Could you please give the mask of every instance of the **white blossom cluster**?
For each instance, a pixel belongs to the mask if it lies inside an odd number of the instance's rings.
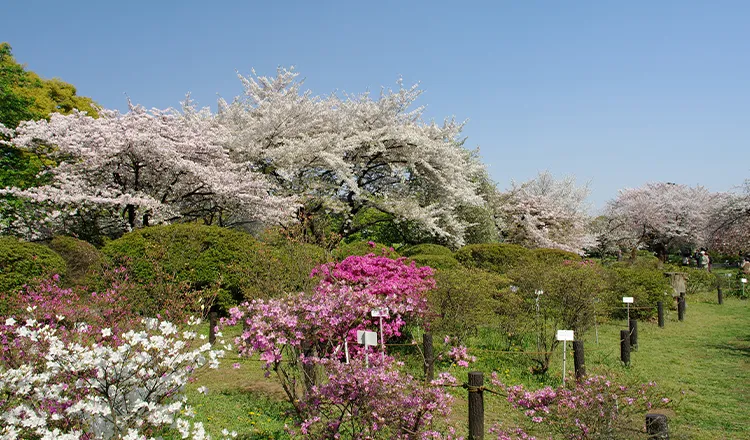
[[[4,142],[27,151],[43,153],[58,161],[59,165],[47,171],[52,179],[49,184],[24,190],[13,188],[0,190],[2,194],[20,196],[61,213],[60,219],[83,210],[107,208],[122,216],[129,228],[181,219],[201,219],[217,223],[236,217],[268,223],[284,222],[290,219],[296,205],[293,198],[274,195],[274,186],[263,174],[252,171],[250,164],[231,159],[225,147],[228,134],[206,110],[196,111],[188,99],[182,112],[171,110],[149,110],[132,104],[128,113],[102,109],[96,119],[79,112],[70,115],[52,114],[48,120],[22,122],[10,140]]]
[[[594,243],[593,237],[587,233],[586,227],[589,219],[586,201],[589,194],[588,186],[577,186],[573,177],[556,180],[548,171],[541,173],[535,178],[521,184],[512,183],[512,188],[507,192],[500,195],[496,210],[501,218],[507,241],[535,248],[554,248],[582,254],[584,250]]]
[[[240,77],[245,89],[244,95],[231,103],[221,102],[218,121],[229,132],[229,152],[236,161],[253,163],[256,170],[273,177],[288,195],[297,195],[317,210],[343,214],[344,220],[340,233],[344,235],[356,232],[355,216],[367,208],[390,214],[395,221],[413,220],[430,232],[460,245],[468,223],[456,215],[459,205],[482,205],[484,200],[477,194],[476,178],[485,170],[475,155],[463,148],[460,137],[463,124],[448,119],[441,125],[423,122],[423,107],[411,108],[421,92],[416,86],[405,88],[400,81],[398,90],[383,90],[375,100],[369,94],[319,97],[302,90],[302,84],[293,70],[280,69],[275,77],[258,76]]]
[[[117,344],[106,342],[115,336],[109,328],[100,330],[105,341],[97,344],[61,337],[56,329],[30,319],[21,324],[8,317],[3,328],[4,337],[14,340],[21,339],[29,343],[33,361],[14,366],[0,365],[0,438],[9,440],[34,438],[47,439],[79,439],[85,433],[97,439],[146,439],[145,433],[156,428],[171,427],[179,431],[182,438],[204,439],[208,437],[202,425],[190,421],[193,411],[186,403],[183,391],[189,377],[196,369],[206,365],[216,369],[224,351],[211,349],[209,343],[201,343],[195,332],[179,330],[172,324],[155,320],[145,321],[143,330],[132,330],[120,335]],[[54,423],[64,418],[76,421],[68,426]]]
[[[710,220],[727,195],[711,192],[701,186],[692,187],[687,185],[660,182],[646,184],[638,188],[629,188],[620,190],[617,198],[608,204],[607,215],[612,221],[608,234],[621,245],[632,248],[654,243],[664,246],[705,246],[711,233]]]

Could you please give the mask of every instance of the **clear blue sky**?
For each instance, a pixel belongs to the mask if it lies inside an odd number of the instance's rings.
[[[44,77],[59,77],[77,86],[80,95],[90,96],[105,107],[126,109],[126,97],[148,107],[175,107],[189,90],[200,104],[215,107],[217,94],[230,99],[242,91],[234,70],[273,75],[277,66],[296,66],[313,93],[377,91],[402,76],[407,84],[421,82],[428,116],[441,121],[446,115],[469,120],[465,130],[468,148],[479,146],[493,178],[505,189],[512,179],[523,182],[546,168],[559,177],[573,173],[580,182],[590,181],[594,206],[600,207],[622,187],[636,187],[653,180],[702,185],[717,191],[730,190],[750,175],[750,1],[487,1],[414,2],[238,1],[58,1],[10,0],[4,5],[0,41],[11,42],[17,59]]]

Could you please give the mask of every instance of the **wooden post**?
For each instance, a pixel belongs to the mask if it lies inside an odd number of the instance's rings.
[[[666,415],[660,414],[650,413],[645,416],[648,438],[650,440],[656,440],[669,439],[668,420]]]
[[[482,372],[468,372],[468,400],[469,410],[468,414],[469,420],[469,440],[484,440],[484,413],[483,390],[483,385],[484,381]]]
[[[685,302],[684,298],[680,297],[678,301],[678,320],[680,321],[684,321],[685,309]]]
[[[632,351],[638,351],[638,335],[637,320],[631,319],[629,322],[630,344]]]
[[[625,366],[630,366],[630,337],[629,330],[621,330],[620,333],[621,360]]]
[[[431,382],[434,378],[434,356],[433,339],[432,334],[427,332],[423,334],[424,373],[426,382]]]
[[[718,300],[718,304],[721,305],[723,304],[723,294],[720,284],[718,287],[717,285]]]
[[[680,297],[683,303],[683,308],[685,312],[687,307],[686,300],[686,294],[685,292],[681,292],[679,297]]]
[[[658,325],[661,329],[665,327],[664,306],[663,302],[658,300],[657,304],[658,316]]]
[[[216,338],[215,332],[217,324],[218,318],[218,313],[215,311],[209,311],[209,342],[212,346],[215,344]]]
[[[574,360],[574,364],[576,380],[580,380],[586,376],[585,365],[584,344],[583,340],[573,340]]]

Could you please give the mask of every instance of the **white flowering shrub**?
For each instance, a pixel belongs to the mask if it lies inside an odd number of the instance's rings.
[[[70,330],[43,324],[33,319],[18,322],[8,317],[0,327],[0,340],[4,341],[0,361],[0,439],[145,439],[166,428],[176,429],[183,438],[203,439],[208,438],[201,423],[191,423],[192,409],[187,405],[183,391],[191,375],[201,367],[217,368],[224,351],[214,349],[193,331],[180,331],[170,322],[145,319],[138,328],[117,335],[108,328],[100,329],[101,338],[92,339],[88,332],[82,332],[80,325]]]

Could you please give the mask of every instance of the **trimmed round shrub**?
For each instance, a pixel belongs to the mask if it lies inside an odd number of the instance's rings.
[[[503,243],[491,243],[489,244],[477,244],[465,246],[455,253],[455,258],[464,266],[470,268],[476,268],[498,273],[504,274],[521,264],[531,255],[529,250],[519,245]]]
[[[537,249],[530,250],[530,257],[537,261],[548,264],[559,264],[568,261],[577,262],[582,261],[581,256],[575,253],[558,249],[544,248],[539,248]]]
[[[714,291],[718,283],[718,280],[716,275],[704,269],[692,268],[680,268],[679,271],[687,273],[687,277],[686,294],[693,294],[701,292],[705,292]]]
[[[309,277],[308,265],[317,265],[318,250],[313,251],[306,245],[300,245],[297,251],[276,249],[258,241],[245,232],[220,227],[195,224],[176,224],[139,229],[107,244],[102,250],[112,264],[126,266],[135,281],[145,288],[145,295],[150,295],[149,289],[158,290],[161,283],[188,283],[191,290],[218,289],[217,305],[221,311],[247,299],[276,296],[285,292],[296,291],[302,282],[300,272],[307,272],[304,276]]]
[[[56,274],[66,275],[66,264],[62,257],[48,247],[34,243],[24,242],[12,237],[0,237],[0,313],[5,313],[7,309],[6,300],[26,284],[38,278],[46,278]]]
[[[370,241],[354,241],[354,242],[342,244],[333,251],[333,256],[336,260],[340,261],[350,256],[364,256],[369,254],[382,255],[391,258],[398,258],[399,254],[394,251],[393,248],[377,243]]]
[[[417,245],[409,246],[405,248],[399,252],[402,256],[410,257],[418,255],[428,255],[453,256],[453,252],[448,248],[444,246],[435,244],[419,244]]]
[[[67,270],[66,281],[70,284],[75,284],[81,282],[89,271],[98,269],[102,261],[102,256],[101,252],[88,242],[71,237],[65,236],[56,236],[49,242],[48,246],[65,260]]]
[[[434,269],[457,269],[462,268],[461,264],[451,255],[438,255],[420,254],[410,257],[410,260],[414,261],[418,266],[428,266]]]

